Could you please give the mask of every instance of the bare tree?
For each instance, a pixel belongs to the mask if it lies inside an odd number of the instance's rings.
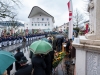
[[[13,14],[11,18],[11,22],[13,22],[11,24],[12,28],[16,29],[14,30],[18,29],[19,25],[17,23],[17,17],[16,19],[17,14]]]
[[[73,15],[74,19],[74,25],[78,27],[79,25],[84,19],[83,15],[76,9],[74,13],[74,17]]]
[[[0,0],[0,19],[5,18],[7,17],[12,18],[12,14],[16,12],[12,11],[14,10],[14,6],[20,6],[18,5],[20,1],[18,0]]]

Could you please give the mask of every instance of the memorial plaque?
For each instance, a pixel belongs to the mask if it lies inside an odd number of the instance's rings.
[[[86,75],[100,75],[100,54],[99,53],[91,52],[87,52],[86,61]]]

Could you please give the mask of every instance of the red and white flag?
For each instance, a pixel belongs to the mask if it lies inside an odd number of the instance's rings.
[[[72,0],[71,0],[66,4],[68,5],[69,15],[69,38],[72,38],[73,36],[73,9]]]

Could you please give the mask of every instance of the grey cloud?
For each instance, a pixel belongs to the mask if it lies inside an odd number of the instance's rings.
[[[70,0],[22,0],[22,4],[23,2],[24,1],[23,7],[22,5],[21,9],[18,10],[19,12],[18,18],[23,21],[29,21],[28,18],[27,18],[33,6],[35,5],[40,7],[46,11],[53,16],[54,16],[55,20],[55,25],[61,25],[66,22],[68,22],[68,16],[69,18],[68,13],[68,11],[67,2]],[[79,6],[80,9],[80,6],[82,6],[82,1],[80,0],[73,0],[73,7],[75,8]],[[33,5],[33,4],[31,3],[36,1],[37,3]],[[26,4],[25,2],[26,1]],[[81,2],[81,5],[80,4]]]

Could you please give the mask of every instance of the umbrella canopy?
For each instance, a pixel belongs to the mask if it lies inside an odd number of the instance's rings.
[[[16,60],[13,55],[9,52],[5,51],[0,51],[0,75],[2,75],[7,68],[15,61],[16,61]]]
[[[51,50],[52,52],[52,48],[51,44],[43,40],[41,40],[33,42],[30,46],[30,50],[35,54],[46,54],[50,52]]]
[[[64,35],[56,35],[56,38],[60,38],[64,37]]]
[[[43,38],[41,39],[47,42],[50,41],[46,38]]]

